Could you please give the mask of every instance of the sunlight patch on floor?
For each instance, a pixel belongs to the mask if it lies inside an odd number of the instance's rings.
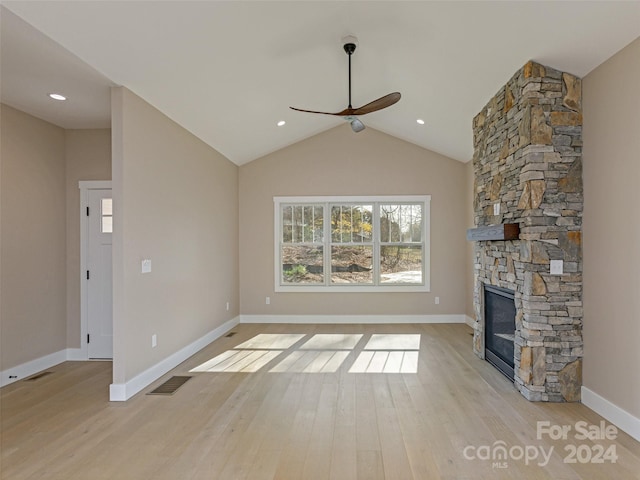
[[[257,372],[280,357],[280,361],[269,369],[270,373],[336,373],[352,354],[356,357],[349,369],[348,373],[417,373],[421,334],[372,334],[369,339],[363,340],[364,334],[312,334],[307,341],[297,346],[307,335],[303,334],[259,334],[230,350],[226,351],[190,370],[190,372]],[[357,346],[366,341],[363,351],[356,350]]]
[[[420,334],[373,334],[365,347],[365,350],[419,350],[420,346]]]
[[[353,350],[363,335],[361,334],[316,334],[299,348],[307,350],[318,350],[322,349],[343,350]]]
[[[340,367],[351,352],[349,351],[294,351],[269,371],[275,373],[289,372],[290,373],[335,373]]]
[[[230,350],[189,371],[192,372],[256,372],[283,352],[280,350]]]
[[[363,351],[358,356],[355,362],[349,370],[349,373],[417,373],[418,365],[418,351]]]
[[[290,348],[297,342],[304,338],[306,334],[259,334],[237,346],[236,349],[277,349],[284,350]]]

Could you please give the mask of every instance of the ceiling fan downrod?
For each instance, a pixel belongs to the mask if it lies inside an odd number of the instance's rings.
[[[351,85],[351,57],[354,52],[356,48],[356,43],[344,43],[344,49],[348,56],[348,108],[352,110]]]

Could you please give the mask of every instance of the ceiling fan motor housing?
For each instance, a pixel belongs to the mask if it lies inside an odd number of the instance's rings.
[[[354,52],[356,48],[356,44],[354,43],[346,43],[344,44],[344,48],[345,52],[349,55],[352,55]]]
[[[349,55],[353,54],[357,46],[358,42],[357,38],[352,35],[348,35],[342,38],[343,47],[346,53]]]

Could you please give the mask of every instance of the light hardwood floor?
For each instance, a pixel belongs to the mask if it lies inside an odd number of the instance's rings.
[[[573,430],[565,441],[537,437],[537,421],[574,428],[577,421],[596,426],[603,419],[580,404],[548,404],[527,402],[503,376],[472,354],[470,330],[466,325],[240,325],[234,329],[236,335],[217,340],[126,403],[110,403],[107,398],[112,366],[107,362],[68,362],[49,369],[54,373],[35,381],[21,381],[1,389],[1,479],[93,480],[112,479],[136,480],[283,479],[552,479],[640,479],[640,443],[620,431],[616,440],[575,440]],[[302,334],[302,338],[289,348],[270,343],[246,344],[241,356],[269,350],[273,358],[256,372],[238,371],[252,369],[249,363],[211,361],[203,367],[221,372],[188,372],[230,349],[239,352],[238,346],[260,334]],[[379,343],[373,350],[366,350],[372,335],[420,335],[418,363],[412,364],[413,345]],[[172,396],[144,395],[171,375],[194,375]],[[574,444],[583,460],[607,449],[617,455],[616,463],[564,463]],[[499,445],[512,451],[501,469],[490,460],[466,459]],[[541,456],[527,463],[518,457],[521,447],[552,452],[549,462],[540,467]],[[356,334],[356,344],[322,345],[323,334]],[[368,373],[350,373],[362,351],[370,358]],[[395,371],[402,363],[400,351],[406,353],[405,372],[417,366],[417,373],[374,373],[387,367]],[[315,335],[316,349],[300,348]]]

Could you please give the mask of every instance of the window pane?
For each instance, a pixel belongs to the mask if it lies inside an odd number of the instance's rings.
[[[373,283],[372,259],[373,255],[373,250],[372,246],[332,246],[331,251],[332,256],[331,261],[332,269],[331,282],[347,284],[351,283],[360,284],[369,284]]]
[[[422,284],[422,245],[403,245],[391,246],[387,245],[380,248],[380,283],[385,284]]]
[[[399,205],[380,205],[380,240],[383,242],[394,242],[399,241],[400,236],[399,219]]]
[[[386,243],[402,242],[404,243],[421,242],[422,234],[422,205],[416,204],[388,204],[380,206],[380,241]]]
[[[293,232],[293,237],[292,241],[295,243],[299,243],[302,242],[302,229],[304,220],[303,219],[303,207],[299,206],[293,206],[293,220],[292,224]]]
[[[292,206],[282,206],[282,243],[289,243],[293,241],[292,232]]]
[[[287,205],[282,207],[282,239],[283,243],[322,243],[323,239],[323,206],[317,206]]]
[[[314,243],[320,243],[324,242],[324,223],[323,212],[324,210],[322,206],[313,206],[313,229],[314,227],[313,239]]]
[[[342,223],[341,216],[342,211],[340,206],[331,206],[331,234],[332,232],[331,238],[332,242],[341,242]]]
[[[334,205],[331,209],[332,242],[337,243],[368,243],[372,241],[372,228],[373,217],[372,213],[373,209],[371,205]]]
[[[103,216],[101,219],[101,232],[104,233],[113,233],[113,223],[112,225],[113,217],[111,216]]]
[[[112,198],[102,198],[101,201],[101,214],[104,215],[112,215]]]
[[[320,284],[324,283],[323,265],[323,248],[319,247],[286,245],[282,247],[282,276],[281,280],[283,284]]]
[[[407,226],[407,233],[404,241],[409,242],[421,242],[422,234],[422,207],[419,205],[407,205],[407,210],[409,222]]]

